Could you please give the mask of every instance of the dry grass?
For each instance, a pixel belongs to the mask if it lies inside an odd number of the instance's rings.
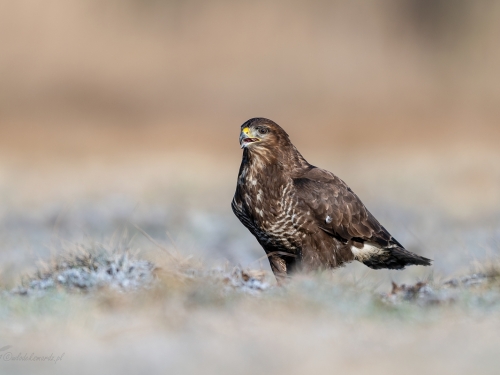
[[[22,293],[4,291],[0,299],[1,336],[12,352],[65,355],[59,363],[20,363],[12,361],[0,362],[0,366],[9,373],[21,373],[27,369],[44,373],[64,373],[77,366],[76,374],[94,370],[113,374],[132,373],[140,368],[149,373],[206,373],[210,374],[267,372],[297,374],[311,371],[330,373],[333,365],[337,370],[375,374],[387,371],[414,374],[438,368],[445,374],[470,373],[471,369],[481,368],[492,375],[499,360],[492,350],[499,342],[493,331],[499,329],[500,293],[498,282],[498,262],[488,262],[479,274],[442,281],[430,278],[413,285],[390,285],[376,274],[358,275],[349,267],[330,272],[295,276],[285,287],[277,287],[267,272],[246,270],[232,266],[207,267],[200,262],[174,253],[154,250],[142,254],[95,245],[86,248],[74,247],[46,263],[33,275]],[[79,272],[120,269],[125,258],[129,264],[149,264],[150,277],[142,278],[145,282],[132,288],[119,287],[111,277],[100,281],[99,287],[76,285],[57,277],[69,269]],[[48,279],[56,281],[41,293],[36,283]],[[452,354],[458,351],[463,354],[457,358]]]

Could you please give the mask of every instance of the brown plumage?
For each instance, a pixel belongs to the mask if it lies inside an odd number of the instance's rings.
[[[256,238],[267,253],[272,269],[279,282],[295,270],[312,270],[337,267],[356,259],[371,268],[403,269],[406,265],[430,265],[430,260],[408,251],[395,239],[388,232],[366,208],[353,191],[340,179],[332,173],[309,164],[292,144],[287,133],[273,121],[262,118],[253,118],[241,126],[240,144],[243,149],[243,156],[232,206],[234,213]]]

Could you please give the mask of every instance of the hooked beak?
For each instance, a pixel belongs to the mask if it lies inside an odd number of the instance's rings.
[[[260,140],[259,138],[253,137],[252,136],[250,129],[246,126],[242,131],[239,138],[240,144],[240,145],[242,149],[246,147],[250,144],[255,142],[259,142]]]

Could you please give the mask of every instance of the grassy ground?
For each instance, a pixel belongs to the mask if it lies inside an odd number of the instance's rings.
[[[156,244],[140,252],[95,243],[87,246],[70,246],[23,278],[21,284],[14,288],[4,287],[0,300],[0,329],[2,340],[0,367],[7,373],[77,373],[100,372],[114,374],[143,372],[152,373],[196,373],[219,374],[270,372],[279,374],[330,373],[335,370],[374,374],[386,372],[464,374],[478,371],[494,375],[500,363],[497,354],[500,305],[499,262],[476,264],[475,274],[448,279],[414,268],[407,271],[415,282],[411,285],[391,285],[383,273],[371,272],[356,263],[338,271],[296,276],[284,287],[276,287],[272,275],[262,270],[251,270],[227,264],[213,267]],[[2,281],[12,286],[17,281],[2,274]],[[50,358],[45,361],[25,360],[32,355]],[[74,277],[68,277],[68,269]]]
[[[286,286],[277,288],[261,248],[233,216],[229,206],[236,172],[221,159],[189,158],[190,168],[177,168],[169,162],[175,156],[131,158],[103,163],[74,160],[67,165],[40,161],[14,165],[4,162],[3,209],[0,213],[1,266],[0,271],[0,371],[11,374],[38,373],[184,373],[226,374],[263,372],[280,374],[329,373],[336,371],[376,374],[386,372],[464,374],[475,372],[495,374],[500,363],[497,353],[500,309],[498,210],[485,208],[500,175],[493,159],[478,153],[461,164],[451,165],[448,158],[429,158],[435,165],[407,157],[398,161],[374,157],[339,165],[341,169],[329,167],[350,183],[384,225],[410,249],[435,260],[432,267],[411,267],[403,271],[375,271],[355,262],[342,269],[310,275],[298,275]],[[454,189],[457,177],[487,169],[489,180],[476,200],[462,199],[479,187],[473,183],[464,183]],[[28,360],[30,356],[49,356],[49,361]],[[422,181],[433,181],[432,187]]]
[[[175,165],[178,155],[125,156],[111,160],[74,159],[67,163],[38,160],[15,164],[3,162],[2,200],[0,239],[0,372],[9,374],[38,373],[184,373],[226,374],[263,372],[280,374],[327,373],[342,371],[371,374],[392,373],[495,374],[500,363],[498,355],[500,321],[499,250],[499,218],[490,190],[496,190],[500,181],[493,151],[481,150],[467,158],[465,153],[421,159],[411,155],[399,158],[365,157],[330,166],[319,157],[317,163],[335,171],[349,183],[386,227],[408,248],[434,260],[433,267],[411,267],[403,271],[373,271],[356,262],[338,270],[309,275],[298,275],[283,287],[277,288],[261,248],[231,213],[229,208],[237,165],[228,165],[223,158],[183,157],[180,167]],[[50,361],[21,360],[31,357],[52,356]],[[488,179],[477,178],[486,170]]]

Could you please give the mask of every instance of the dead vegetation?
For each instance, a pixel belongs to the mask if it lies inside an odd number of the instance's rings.
[[[101,245],[87,246],[77,246],[46,262],[41,261],[35,274],[27,277],[19,287],[15,288],[12,292],[20,295],[38,293],[49,289],[60,288],[72,291],[76,290],[86,292],[102,288],[108,288],[126,291],[150,286],[154,278],[155,266],[149,261],[140,259],[133,253],[127,250],[111,250]]]
[[[143,258],[138,251],[131,251],[130,249],[112,248],[97,243],[90,246],[76,245],[61,252],[51,260],[39,262],[36,272],[31,275],[24,275],[21,285],[11,290],[11,294],[41,296],[44,292],[55,290],[70,292],[82,292],[87,293],[104,289],[125,292],[151,288],[162,281],[170,285],[174,282],[178,284],[194,283],[203,280],[210,284],[219,285],[225,290],[236,290],[246,293],[255,293],[269,289],[269,284],[266,280],[266,273],[262,271],[243,269],[239,266],[231,267],[227,265],[209,269],[205,269],[200,263],[167,251],[167,256],[160,259],[161,266]]]
[[[118,363],[137,370],[148,363],[149,373],[163,373],[166,368],[173,372],[218,374],[235,373],[251,374],[263,370],[280,374],[329,373],[328,363],[334,358],[341,369],[355,368],[363,373],[379,373],[363,366],[373,363],[386,370],[401,369],[403,364],[415,363],[409,374],[420,374],[423,366],[412,361],[427,354],[422,348],[439,346],[432,355],[427,355],[426,369],[435,368],[437,361],[453,357],[443,348],[449,345],[460,350],[460,341],[447,340],[457,331],[469,336],[485,352],[496,339],[487,336],[499,326],[494,323],[500,311],[499,265],[496,261],[485,263],[472,274],[439,280],[434,276],[413,283],[397,284],[376,277],[381,273],[367,273],[358,278],[350,266],[334,271],[296,275],[283,286],[276,286],[273,277],[266,272],[227,264],[208,266],[201,261],[163,248],[139,251],[93,243],[87,246],[72,246],[38,266],[37,270],[24,278],[20,286],[0,294],[0,333],[14,348],[41,353],[49,346],[51,351],[67,353],[65,359],[53,371],[63,374],[75,365],[83,366],[90,357],[95,368],[118,371]],[[388,367],[383,353],[395,353],[402,358]],[[18,363],[0,362],[8,373],[17,373]],[[470,355],[457,360],[463,365],[479,359]],[[364,361],[358,361],[353,353],[362,350]],[[299,359],[304,352],[311,359],[304,362]],[[35,364],[26,364],[27,368],[35,370]],[[466,373],[459,369],[453,373]]]
[[[392,289],[388,292],[377,293],[372,289],[348,282],[341,276],[344,270],[308,275],[298,275],[280,287],[275,285],[273,276],[262,270],[245,269],[240,266],[221,265],[209,268],[203,265],[201,261],[172,252],[162,247],[163,251],[146,257],[139,251],[135,251],[125,248],[114,248],[96,243],[88,246],[76,245],[61,252],[48,261],[40,262],[35,272],[22,278],[21,284],[10,291],[10,295],[29,295],[42,296],[46,292],[90,293],[100,291],[114,291],[122,293],[136,291],[146,294],[148,289],[166,289],[199,295],[208,290],[215,291],[218,299],[234,292],[253,295],[259,295],[268,292],[272,295],[277,293],[292,298],[300,288],[309,283],[320,291],[330,287],[340,289],[345,293],[367,297],[392,306],[411,304],[422,307],[460,303],[467,299],[470,303],[471,295],[478,298],[486,292],[496,292],[500,303],[500,291],[498,283],[500,274],[498,262],[490,261],[476,267],[479,272],[438,281],[432,280],[418,281],[413,284],[398,284],[392,281]],[[307,299],[319,293],[310,294],[301,289],[299,299]]]

